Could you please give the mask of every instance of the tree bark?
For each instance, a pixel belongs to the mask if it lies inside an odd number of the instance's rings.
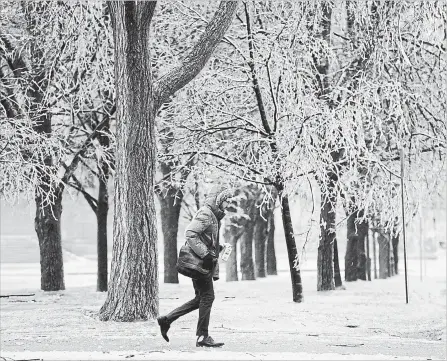
[[[268,234],[266,250],[266,261],[267,275],[277,275],[277,271],[276,256],[274,240],[275,227],[274,212],[274,203],[271,209],[269,209],[267,217],[268,221],[267,229]]]
[[[156,2],[113,1],[108,3],[112,19],[115,49],[115,84],[117,101],[116,160],[113,247],[113,251],[109,289],[106,300],[100,311],[100,320],[130,321],[154,318],[158,315],[159,302],[158,287],[157,231],[153,189],[156,157],[155,124],[155,112],[153,108],[153,90],[149,44],[149,29]]]
[[[277,187],[278,191],[278,195],[280,199],[283,224],[287,249],[289,264],[291,278],[292,284],[292,289],[293,301],[298,303],[303,301],[303,293],[299,261],[294,234],[292,221],[288,197],[286,194],[283,194],[283,187],[281,183]]]
[[[178,274],[176,268],[177,256],[177,242],[179,219],[183,196],[183,192],[172,187],[167,189],[167,190],[165,195],[158,193],[158,197],[160,202],[161,219],[163,236],[164,252],[164,283],[179,283]]]
[[[389,241],[387,237],[380,231],[376,233],[378,234],[379,255],[379,278],[381,279],[385,279],[390,276],[389,275],[389,255],[390,257]]]
[[[334,279],[335,287],[341,287],[342,285],[341,275],[339,263],[338,248],[337,241],[335,238],[334,243]]]
[[[56,291],[65,290],[61,236],[62,193],[57,193],[52,205],[47,203],[42,199],[42,195],[38,193],[35,198],[36,204],[35,228],[39,242],[40,254],[41,278],[41,289],[44,291]],[[48,179],[43,179],[45,189],[49,181]],[[45,192],[50,190],[44,189]]]
[[[255,261],[256,271],[255,276],[263,278],[266,277],[266,245],[268,241],[268,228],[267,219],[263,219],[261,215],[258,213],[255,219],[254,235],[255,253]]]

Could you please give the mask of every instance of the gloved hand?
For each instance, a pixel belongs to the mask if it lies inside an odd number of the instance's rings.
[[[211,270],[213,268],[214,262],[214,257],[210,254],[208,253],[203,259],[203,268],[207,270]]]

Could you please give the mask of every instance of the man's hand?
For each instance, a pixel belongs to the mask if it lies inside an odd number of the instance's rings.
[[[208,253],[203,259],[203,268],[207,270],[211,270],[213,268],[214,262],[214,257],[210,254]]]

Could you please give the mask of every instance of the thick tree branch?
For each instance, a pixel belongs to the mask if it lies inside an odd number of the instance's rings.
[[[206,27],[204,32],[198,41],[182,61],[180,65],[161,77],[154,85],[154,112],[158,111],[162,104],[168,101],[170,97],[197,76],[204,67],[213,52],[229,27],[236,11],[238,1],[221,1],[219,6],[213,18]]]

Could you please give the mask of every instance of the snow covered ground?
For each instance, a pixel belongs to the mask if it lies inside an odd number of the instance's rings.
[[[403,273],[390,279],[345,283],[346,289],[321,293],[316,291],[315,260],[309,259],[303,266],[304,303],[292,303],[290,277],[282,260],[279,275],[255,281],[225,282],[224,277],[215,283],[216,297],[211,319],[210,333],[215,339],[226,343],[222,349],[210,350],[196,349],[195,341],[196,312],[183,317],[173,324],[169,332],[171,342],[167,343],[162,339],[155,321],[128,323],[100,322],[95,315],[105,300],[105,294],[96,292],[96,265],[93,260],[65,253],[66,291],[45,293],[39,290],[40,280],[38,263],[2,263],[0,289],[3,296],[10,294],[34,295],[1,297],[1,356],[7,359],[82,360],[106,360],[123,359],[146,360],[291,360],[305,359],[326,360],[330,359],[343,360],[365,359],[374,360],[406,359],[410,360],[444,360],[446,356],[446,262],[445,251],[439,251],[437,259],[427,260],[426,273],[421,282],[419,274],[419,260],[408,259],[409,277],[409,304],[405,304],[405,290]],[[160,283],[160,313],[164,314],[194,296],[190,281],[182,276],[179,285]]]

